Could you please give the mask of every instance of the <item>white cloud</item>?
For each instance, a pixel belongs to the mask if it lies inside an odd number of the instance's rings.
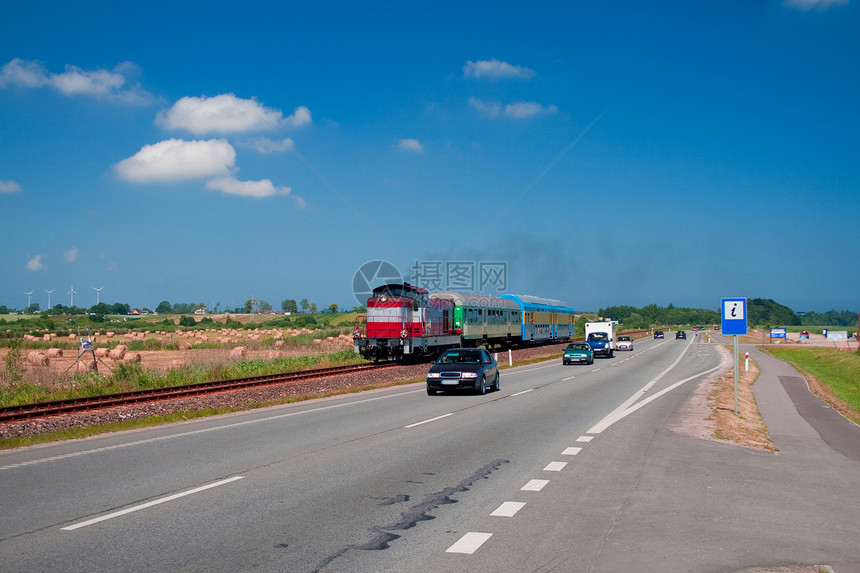
[[[492,60],[476,61],[478,62],[468,61],[463,69],[464,77],[480,79],[485,78],[493,80],[504,79],[517,79],[528,80],[535,76],[535,72],[528,68],[513,65],[493,58]]]
[[[265,137],[255,138],[239,143],[240,146],[245,147],[249,147],[262,154],[268,154],[277,152],[281,152],[294,149],[294,141],[290,138],[286,138],[278,141]]]
[[[500,115],[502,111],[502,107],[500,103],[496,102],[486,102],[472,96],[469,100],[469,104],[478,111],[494,117]]]
[[[137,72],[137,66],[129,62],[121,63],[112,70],[99,69],[93,70],[85,70],[68,64],[63,73],[55,74],[48,71],[40,62],[23,60],[15,58],[3,66],[0,72],[0,88],[11,87],[35,88],[44,86],[52,88],[66,96],[83,95],[92,96],[104,100],[137,105],[146,105],[154,102],[154,97],[138,84],[129,85],[127,75]]]
[[[526,119],[540,115],[547,115],[556,113],[558,110],[556,106],[552,105],[546,106],[533,102],[516,102],[505,106],[505,116],[521,119]]]
[[[114,166],[120,178],[132,182],[174,181],[203,178],[229,174],[234,167],[236,156],[235,149],[224,139],[187,141],[176,139],[172,139],[145,146],[133,156],[121,161]]]
[[[398,148],[409,151],[419,152],[419,153],[424,151],[423,147],[420,142],[416,139],[401,139],[398,144]]]
[[[14,181],[10,180],[11,181],[0,181],[0,193],[9,193],[16,192],[21,190],[21,186]]]
[[[261,198],[279,195],[289,195],[291,191],[289,187],[275,186],[269,179],[265,179],[258,181],[240,181],[230,176],[214,178],[206,183],[206,188],[221,191],[227,194],[246,196],[257,198]]]
[[[77,258],[80,252],[77,247],[73,247],[64,254],[64,260],[69,263],[74,262]]]
[[[36,255],[27,262],[26,265],[27,270],[35,272],[40,270],[44,268],[42,261],[42,255]]]
[[[232,94],[223,94],[212,97],[184,97],[178,101],[168,110],[160,112],[156,119],[156,123],[166,129],[183,129],[198,135],[210,133],[219,133],[224,134],[277,129],[282,127],[297,128],[311,123],[311,112],[304,106],[296,108],[294,115],[284,118],[282,111],[265,107],[254,99],[241,99]]]
[[[822,11],[834,7],[843,6],[848,4],[850,0],[784,0],[783,3],[784,6],[806,12],[812,10],[817,10]]]
[[[486,102],[473,97],[468,101],[472,107],[480,112],[488,115],[492,117],[497,117],[502,116],[517,119],[529,119],[541,115],[550,115],[557,112],[558,108],[553,105],[544,105],[533,102],[515,102],[504,106],[498,102]]]

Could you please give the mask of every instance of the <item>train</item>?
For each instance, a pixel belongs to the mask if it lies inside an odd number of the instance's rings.
[[[508,348],[525,344],[533,344],[567,340],[574,335],[575,314],[573,310],[557,300],[526,295],[506,294],[491,296],[454,292],[430,293],[427,289],[405,283],[385,284],[374,288],[366,303],[367,314],[356,317],[353,330],[354,352],[369,360],[401,360],[408,357],[435,356],[447,348],[480,346]]]

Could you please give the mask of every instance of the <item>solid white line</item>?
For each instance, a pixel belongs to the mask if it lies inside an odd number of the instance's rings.
[[[512,517],[521,509],[527,504],[523,502],[505,502],[490,514],[491,516],[508,517]]]
[[[542,490],[549,482],[548,480],[531,479],[526,485],[521,488],[521,491],[533,491],[537,492]]]
[[[528,393],[534,391],[534,389],[529,389],[516,393],[512,394],[511,397],[513,397]]]
[[[443,415],[415,423],[403,427],[406,428],[413,428],[420,425],[431,422],[439,420],[453,415],[453,413],[449,413],[444,415]]]
[[[621,411],[615,411],[606,417],[586,432],[593,434],[598,434],[610,427],[616,422],[619,421],[635,411],[685,383],[689,381],[703,376],[709,374],[722,368],[722,364],[709,370],[702,372],[680,381],[656,393],[648,398],[637,404],[629,407]]]
[[[472,554],[484,544],[493,534],[487,533],[469,532],[453,545],[446,550],[446,552],[451,553]]]
[[[196,488],[139,505],[106,515],[69,526],[61,528],[62,530],[71,531],[127,514],[151,507],[219,486],[242,479],[245,476],[236,476],[224,480]]]
[[[567,447],[562,453],[562,455],[577,455],[583,449],[580,447]]]
[[[557,472],[562,471],[567,464],[567,462],[560,462],[554,461],[547,465],[544,469],[544,471],[552,471]]]

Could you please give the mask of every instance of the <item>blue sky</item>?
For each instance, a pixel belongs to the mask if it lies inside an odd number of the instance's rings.
[[[0,304],[23,309],[28,295],[42,306],[71,302],[87,308],[99,300],[153,308],[161,301],[240,307],[251,297],[274,305],[288,298],[351,308],[356,272],[370,261],[389,261],[406,278],[456,290],[471,271],[476,290],[513,292],[560,299],[579,311],[624,304],[717,308],[722,297],[771,298],[797,311],[858,310],[860,181],[860,12],[856,0],[767,1],[641,2],[227,3],[6,2],[0,8]],[[482,281],[481,268],[503,270]]]

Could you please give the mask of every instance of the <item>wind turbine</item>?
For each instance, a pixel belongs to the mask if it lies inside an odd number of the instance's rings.
[[[43,289],[47,294],[48,292],[48,309],[46,310],[50,310],[52,308],[51,305],[51,293],[54,292],[55,289],[48,290],[44,289]]]
[[[73,286],[70,286],[70,291],[66,294],[70,294],[71,296],[71,300],[70,307],[73,308],[74,308],[74,304],[73,302],[74,298],[74,294],[78,294],[77,293],[74,289]]]
[[[100,288],[92,287],[97,293],[97,305],[100,304],[100,300],[99,299],[100,295],[100,291],[105,287],[98,287]]]
[[[32,290],[28,292],[24,292],[28,297],[28,302],[27,309],[29,309],[31,302],[31,296],[34,291]]]

